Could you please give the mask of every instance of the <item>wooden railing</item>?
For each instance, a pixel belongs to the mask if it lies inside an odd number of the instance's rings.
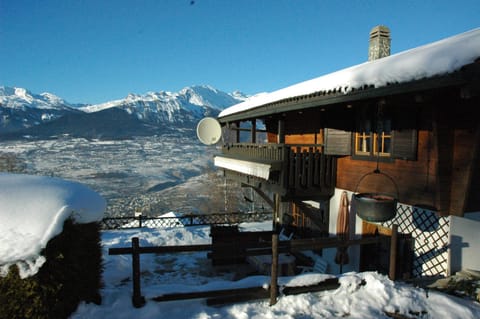
[[[318,187],[327,189],[335,187],[336,169],[336,158],[323,153],[321,148],[313,146],[305,146],[297,145],[295,146],[290,146],[288,154],[288,166],[287,170],[288,174],[287,184],[288,188],[303,188]]]
[[[282,176],[278,182],[284,189],[304,189],[320,188],[326,191],[331,191],[335,187],[336,177],[336,157],[324,154],[322,144],[281,144],[269,143],[265,144],[245,143],[237,143],[228,145],[222,147],[222,153],[227,156],[245,160],[258,161],[282,162],[280,175]]]
[[[265,144],[247,143],[236,143],[227,145],[222,148],[222,154],[247,159],[255,160],[254,159],[260,160],[283,161],[286,159],[289,147],[284,144],[277,144],[269,143]]]

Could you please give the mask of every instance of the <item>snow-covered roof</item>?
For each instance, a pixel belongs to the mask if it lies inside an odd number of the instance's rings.
[[[219,118],[241,112],[286,99],[321,92],[333,91],[348,94],[353,90],[368,86],[378,88],[394,83],[402,83],[451,73],[458,70],[463,66],[472,63],[480,57],[480,28],[478,28],[461,34],[380,59],[367,62],[300,83],[266,94],[262,94],[254,96],[241,103],[231,106],[220,113]]]
[[[77,223],[88,223],[101,220],[106,207],[106,202],[100,195],[84,185],[75,182],[49,177],[2,173],[0,179],[0,275],[5,275],[10,265],[17,264],[22,278],[34,275],[46,260],[40,253],[46,246],[49,240],[62,232],[64,221],[71,217]]]

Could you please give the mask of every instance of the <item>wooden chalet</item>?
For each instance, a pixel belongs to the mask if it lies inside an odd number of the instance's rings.
[[[280,224],[291,223],[315,234],[326,234],[333,209],[328,208],[337,188],[351,192],[378,192],[394,194],[400,203],[433,211],[440,215],[462,215],[466,212],[480,211],[480,122],[477,114],[480,107],[480,28],[427,45],[386,57],[378,56],[365,63],[270,93],[255,96],[222,112],[217,118],[225,132],[221,154],[215,157],[215,166],[224,170],[226,177],[239,181],[243,187],[251,187],[266,199],[278,214],[275,219]]]

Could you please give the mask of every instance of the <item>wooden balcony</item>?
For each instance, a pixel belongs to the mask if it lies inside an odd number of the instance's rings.
[[[279,144],[269,143],[265,144],[243,143],[236,143],[222,147],[222,155],[216,158],[221,159],[229,159],[237,162],[238,166],[216,165],[225,169],[227,176],[239,180],[243,183],[256,187],[261,186],[265,189],[279,193],[285,197],[298,198],[328,198],[333,195],[336,181],[336,157],[323,154],[323,145],[317,144]],[[237,169],[236,167],[244,165],[249,167]]]

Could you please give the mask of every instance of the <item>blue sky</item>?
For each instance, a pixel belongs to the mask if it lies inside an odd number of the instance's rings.
[[[390,28],[392,37],[392,54],[480,27],[480,0],[405,0],[401,1],[349,0],[194,0],[154,0],[0,0],[0,85],[23,87],[35,93],[51,92],[73,103],[99,103],[122,98],[129,93],[143,94],[149,91],[177,91],[189,85],[209,85],[227,92],[238,90],[248,94],[275,90],[367,61],[369,30],[382,23]]]

